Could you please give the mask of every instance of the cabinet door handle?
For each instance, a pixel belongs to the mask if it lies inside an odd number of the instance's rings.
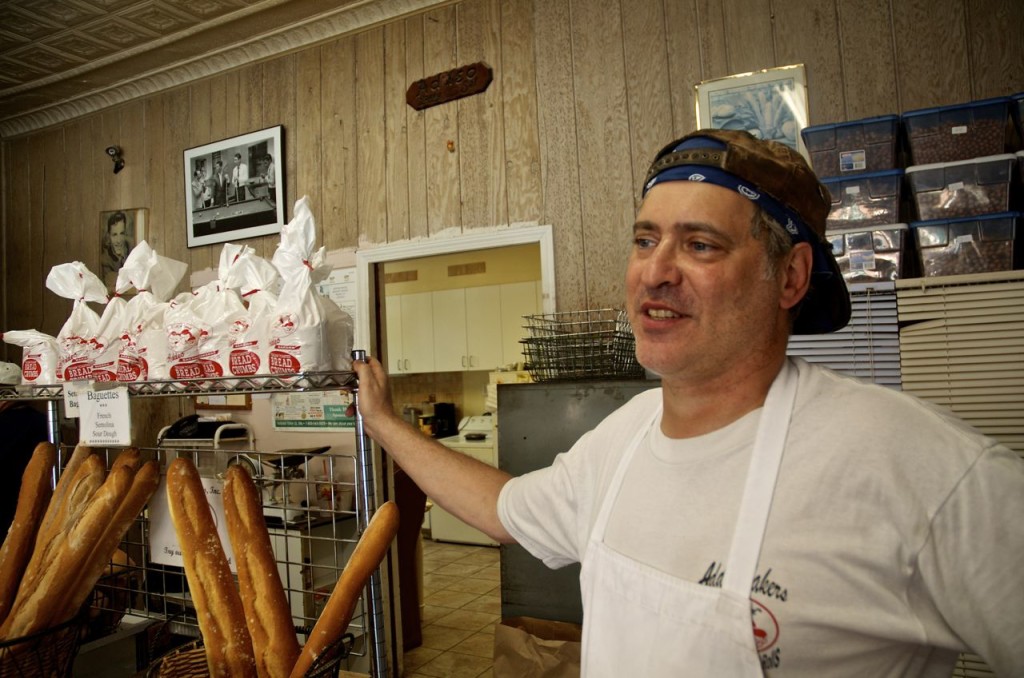
[[[464,354],[461,358],[462,367],[467,367],[467,358]]]
[[[407,372],[409,369],[409,361],[410,360],[406,359],[404,361],[404,367]]]
[[[468,365],[469,367],[473,367],[473,356],[471,355],[469,356],[468,357]]]

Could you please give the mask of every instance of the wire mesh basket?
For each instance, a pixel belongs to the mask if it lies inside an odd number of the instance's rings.
[[[84,622],[82,615],[78,615],[69,621],[35,634],[0,642],[0,678],[46,678],[71,676],[75,659],[79,650]]]
[[[643,378],[645,373],[635,358],[635,341],[626,313],[622,310],[607,308],[590,310],[523,316],[530,336],[522,340],[527,369],[535,381],[623,378]]]
[[[168,653],[151,664],[146,673],[146,678],[206,678],[210,676],[202,639],[190,642]],[[355,639],[351,633],[345,633],[320,654],[305,674],[305,678],[324,678],[337,675],[340,663],[348,657]],[[297,632],[308,635],[312,629],[304,627],[296,627]]]

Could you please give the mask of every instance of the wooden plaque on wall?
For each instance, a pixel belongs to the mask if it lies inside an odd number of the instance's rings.
[[[420,110],[485,91],[493,79],[493,71],[486,63],[477,62],[427,77],[412,83],[406,93],[407,103],[416,110]]]

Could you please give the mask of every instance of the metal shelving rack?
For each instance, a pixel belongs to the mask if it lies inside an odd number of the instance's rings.
[[[223,378],[206,378],[183,380],[157,380],[141,382],[124,382],[117,385],[127,387],[130,397],[153,397],[271,393],[336,390],[352,393],[356,411],[355,440],[356,444],[354,502],[353,511],[347,511],[355,517],[355,539],[363,532],[377,507],[372,444],[365,431],[359,410],[358,381],[354,372],[309,372],[302,373]],[[364,597],[367,614],[368,651],[373,676],[387,676],[388,666],[381,576],[379,568],[370,578]],[[0,400],[25,400],[46,401],[51,443],[59,446],[58,401],[63,399],[63,384],[49,385],[0,385]],[[365,360],[365,351],[353,351],[353,360]],[[148,610],[148,614],[158,617],[166,614],[166,608],[161,611]],[[160,448],[139,448],[144,451],[151,451],[159,455]],[[280,531],[286,531],[290,526],[284,519]],[[252,455],[258,459],[264,454],[251,450]],[[328,522],[335,523],[339,516],[331,515]],[[331,509],[330,514],[347,513]],[[325,541],[335,541],[336,537],[328,537]],[[278,528],[271,526],[272,534]],[[267,454],[270,458],[279,455]],[[307,519],[307,526],[313,526]]]

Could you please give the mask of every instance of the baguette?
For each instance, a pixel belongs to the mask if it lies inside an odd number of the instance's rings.
[[[63,608],[68,595],[75,582],[82,563],[91,554],[128,490],[131,480],[131,470],[123,467],[111,472],[103,484],[94,494],[80,518],[69,531],[60,536],[50,548],[52,558],[48,558],[37,581],[28,589],[23,582],[13,608],[0,630],[0,638],[20,637],[49,628]]]
[[[39,529],[31,557],[20,582],[14,605],[38,587],[47,564],[53,562],[57,549],[81,518],[88,506],[91,498],[103,483],[106,473],[103,461],[91,452],[81,457],[70,474],[65,470],[51,500],[42,524]],[[63,489],[63,502],[57,498]],[[63,504],[59,511],[56,505],[59,503]],[[50,524],[47,529],[47,517]]]
[[[68,602],[61,614],[55,620],[57,624],[69,619],[77,612],[91,593],[97,582],[107,569],[110,561],[124,535],[155,492],[160,480],[158,461],[149,461],[141,467],[132,479],[130,487],[113,517],[101,536],[93,552],[89,557],[68,597]],[[130,464],[117,465],[116,461],[110,473],[114,473],[118,467],[130,468]]]
[[[369,578],[378,567],[397,532],[399,524],[399,512],[395,502],[389,501],[381,506],[372,517],[360,538],[327,603],[312,631],[290,674],[290,678],[301,678],[321,654],[345,632],[352,617],[356,603]]]
[[[111,464],[110,467],[111,470],[123,465],[128,466],[134,472],[138,471],[142,463],[140,449],[133,447],[129,447],[120,452]]]
[[[78,472],[84,462],[93,455],[93,449],[83,445],[77,445],[62,472],[54,490],[52,498],[39,530],[39,535],[47,542],[52,535],[51,529],[52,524],[63,511],[69,489],[73,486]]]
[[[262,678],[287,678],[298,656],[300,650],[287,598],[281,581],[263,513],[260,493],[249,473],[240,466],[234,465],[227,468],[223,494],[226,523],[236,561],[241,597],[245,612],[246,623],[251,636],[258,675]]]
[[[13,604],[19,583],[30,559],[38,530],[52,495],[51,476],[56,460],[56,447],[48,442],[42,442],[37,445],[30,460],[23,473],[14,518],[0,552],[0,624],[5,620]]]
[[[255,659],[241,601],[221,543],[198,471],[189,458],[179,457],[170,464],[167,475],[168,504],[182,553],[185,572],[204,643],[210,676],[256,676]]]

